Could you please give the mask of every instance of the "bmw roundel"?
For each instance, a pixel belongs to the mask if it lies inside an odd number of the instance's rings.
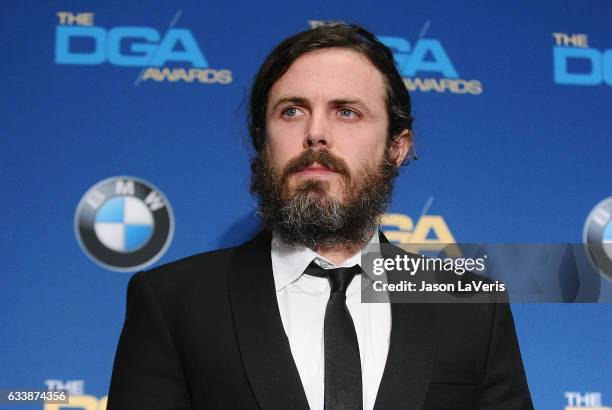
[[[587,217],[583,232],[583,239],[592,262],[599,270],[603,274],[612,280],[612,197],[608,197],[596,205]]]
[[[171,207],[163,193],[150,183],[138,178],[126,176],[119,176],[102,180],[89,189],[79,202],[75,215],[75,230],[77,239],[83,250],[93,261],[108,269],[123,272],[140,270],[152,264],[162,256],[171,243],[174,229],[174,219]]]

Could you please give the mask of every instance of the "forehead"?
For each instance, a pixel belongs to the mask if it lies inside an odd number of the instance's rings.
[[[349,49],[333,48],[327,48],[309,52],[296,59],[285,74],[274,84],[270,90],[268,102],[273,104],[275,99],[297,96],[313,100],[321,99],[325,100],[357,98],[367,102],[372,109],[385,109],[385,93],[383,77],[379,70],[364,56],[357,52]]]

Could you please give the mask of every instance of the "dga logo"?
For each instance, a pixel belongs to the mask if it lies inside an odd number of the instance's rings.
[[[383,228],[383,232],[389,241],[400,245],[406,250],[414,253],[433,252],[435,253],[443,250],[449,257],[462,257],[461,250],[455,245],[456,241],[443,217],[439,215],[424,215],[419,218],[415,224],[412,218],[406,215],[397,213],[384,214],[381,221]]]
[[[572,34],[556,32],[551,35],[553,35],[555,46],[553,47],[554,81],[558,84],[569,85],[596,86],[605,83],[612,87],[612,49],[600,50],[589,47],[587,34]]]
[[[612,197],[608,197],[596,205],[587,218],[584,226],[583,235],[583,240],[587,247],[590,258],[593,263],[600,272],[608,276],[612,280]]]
[[[232,82],[232,72],[226,69],[217,70],[210,67],[195,38],[189,29],[174,27],[182,13],[180,9],[171,21],[165,34],[151,27],[131,26],[123,26],[108,28],[94,25],[94,14],[89,12],[85,13],[58,12],[59,24],[56,28],[55,45],[55,64],[96,65],[107,63],[117,66],[132,67],[143,67],[134,84],[147,80],[176,82],[181,81],[190,83],[194,82],[228,84]]]
[[[48,379],[43,382],[47,385],[48,391],[64,390],[68,392],[69,398],[69,404],[59,404],[45,403],[42,410],[64,410],[70,408],[85,410],[107,410],[107,405],[108,397],[104,396],[98,399],[98,398],[92,395],[86,395],[84,388],[85,384],[84,380],[68,380],[66,381],[54,379]]]
[[[599,392],[587,392],[583,393],[577,392],[565,392],[564,395],[567,400],[567,405],[564,410],[612,410],[612,408],[602,404],[602,394]]]
[[[65,410],[68,408],[72,408],[84,410],[106,410],[107,406],[108,396],[105,396],[98,399],[97,397],[90,395],[81,395],[77,396],[69,395],[69,404],[57,404],[45,403],[43,409],[44,410]]]
[[[163,255],[170,244],[174,229],[174,220],[172,210],[166,197],[150,183],[140,179],[122,176],[105,179],[90,188],[80,201],[75,214],[75,229],[77,238],[84,252],[95,262],[108,269],[122,272],[139,270],[152,264]]]
[[[419,38],[413,45],[405,38],[388,36],[377,36],[379,40],[393,51],[394,58],[408,91],[415,91],[428,92],[433,91],[441,93],[446,92],[457,94],[470,94],[477,95],[482,94],[483,90],[481,82],[473,79],[469,80],[462,79],[452,62],[448,54],[440,41],[436,39],[423,37],[431,24],[428,20],[421,31]],[[318,20],[309,20],[310,27],[321,26],[330,22]]]
[[[413,48],[408,40],[399,37],[379,36],[380,41],[389,47],[393,52],[394,57],[408,91],[437,92],[450,92],[454,94],[468,94],[479,95],[483,90],[481,81],[461,79],[440,41],[436,39],[422,38],[416,41]],[[437,77],[425,77],[418,75],[423,72]]]
[[[455,243],[455,240],[446,223],[443,217],[439,215],[424,215],[419,218],[415,224],[412,218],[406,215],[397,213],[390,213],[383,215],[382,220],[383,230],[388,239],[393,242],[404,243],[430,244],[431,245]]]

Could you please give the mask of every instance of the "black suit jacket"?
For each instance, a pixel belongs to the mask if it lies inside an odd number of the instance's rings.
[[[133,276],[128,285],[126,318],[117,349],[108,399],[107,410],[204,409],[308,409],[307,402],[282,324],[275,293],[270,252],[270,235],[261,233],[242,246],[200,254]],[[374,409],[437,409],[533,409],[531,402],[509,305],[503,303],[469,304],[391,304],[392,324],[388,357]]]

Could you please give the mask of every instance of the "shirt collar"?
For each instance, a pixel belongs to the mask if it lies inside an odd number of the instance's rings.
[[[349,267],[357,264],[361,266],[361,256],[363,249],[353,255],[349,258],[341,265],[337,266],[327,259],[311,249],[303,246],[295,246],[289,245],[283,242],[278,234],[273,233],[271,248],[271,254],[273,273],[276,291],[278,292],[298,279],[304,272],[309,264],[313,261],[325,269],[340,267]],[[369,246],[379,244],[379,233],[376,231],[364,249]]]

